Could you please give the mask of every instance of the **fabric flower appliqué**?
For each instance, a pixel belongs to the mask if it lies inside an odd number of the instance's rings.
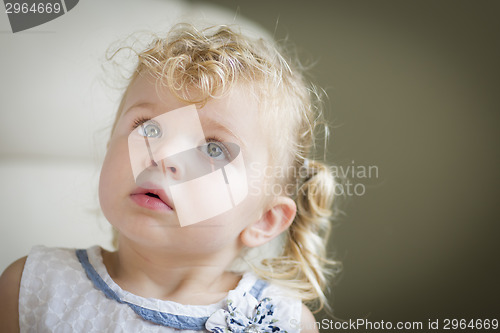
[[[276,325],[279,320],[274,317],[275,307],[271,298],[266,297],[259,302],[255,297],[247,293],[238,293],[234,291],[228,293],[227,305],[227,309],[221,309],[212,314],[207,321],[205,326],[208,331],[214,333],[271,333],[276,332],[287,333],[287,331],[281,329]]]

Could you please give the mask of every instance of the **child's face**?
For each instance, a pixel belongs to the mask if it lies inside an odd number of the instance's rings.
[[[133,82],[125,99],[122,112],[109,143],[107,154],[102,168],[99,191],[101,206],[106,217],[122,236],[148,246],[158,246],[176,251],[205,253],[230,247],[236,250],[241,246],[238,237],[242,230],[260,217],[264,210],[264,200],[256,189],[263,189],[263,171],[257,168],[268,165],[268,154],[265,137],[262,132],[258,117],[258,105],[243,86],[237,84],[225,98],[211,100],[202,108],[198,110],[194,106],[178,100],[167,88],[158,89],[152,76],[142,75]],[[227,193],[228,185],[214,182],[192,182],[195,186],[177,186],[189,190],[175,191],[175,185],[181,185],[209,171],[202,161],[209,161],[208,168],[217,169],[217,163],[228,163],[218,159],[222,156],[224,147],[229,147],[227,153],[238,152],[238,159],[233,156],[230,160],[241,161],[233,170],[233,174],[240,174],[240,182],[252,187],[254,191],[239,190],[239,199],[228,209],[219,209],[225,205],[222,193]],[[144,193],[146,188],[158,193],[166,205]],[[230,179],[231,169],[227,168],[223,179]],[[150,119],[154,120],[145,123],[153,126],[145,127],[137,124]],[[158,128],[162,131],[162,140],[156,141]],[[219,140],[227,145],[221,146]]]

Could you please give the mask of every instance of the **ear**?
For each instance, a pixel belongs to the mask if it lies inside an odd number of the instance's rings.
[[[241,232],[240,237],[243,244],[248,247],[256,247],[265,244],[280,234],[289,227],[295,218],[296,210],[296,204],[290,197],[281,196],[274,199],[270,208],[266,211],[264,213],[260,219],[250,225]]]

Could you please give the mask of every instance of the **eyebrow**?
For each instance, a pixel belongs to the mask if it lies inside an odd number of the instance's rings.
[[[136,104],[135,104],[131,106],[124,111],[124,114],[128,112],[132,109],[137,108],[143,108],[154,109],[154,104],[149,102],[144,102]]]
[[[209,127],[213,127],[217,130],[220,130],[231,136],[236,139],[241,146],[246,147],[245,142],[225,125],[211,118],[207,118],[205,121],[206,126]]]

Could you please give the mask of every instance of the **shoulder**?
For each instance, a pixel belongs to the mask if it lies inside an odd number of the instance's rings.
[[[31,276],[42,276],[51,275],[48,273],[55,271],[59,272],[68,268],[78,269],[81,265],[77,254],[78,250],[73,248],[52,247],[48,247],[41,245],[37,245],[32,248],[28,256],[25,267],[25,272]],[[79,250],[86,252],[94,249],[90,248],[85,250]]]
[[[0,304],[0,331],[14,332],[19,330],[18,317],[19,319],[18,304],[19,294],[21,279],[27,257],[23,257],[9,265],[0,277],[0,293],[2,301]]]
[[[311,311],[310,311],[308,307],[303,304],[302,304],[301,325],[302,329],[301,330],[302,333],[317,333],[319,332],[317,327],[315,318]]]

